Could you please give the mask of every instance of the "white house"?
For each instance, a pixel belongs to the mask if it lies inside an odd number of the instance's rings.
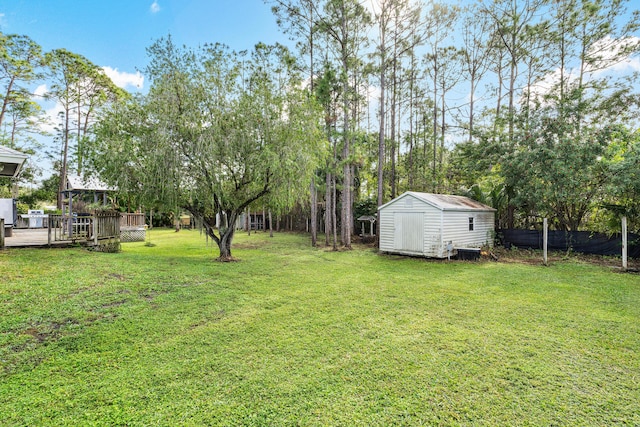
[[[484,245],[492,246],[494,235],[495,209],[463,196],[446,195],[414,192],[407,192],[378,208],[380,251],[384,252],[428,257],[443,258],[456,253],[459,248],[478,248]]]

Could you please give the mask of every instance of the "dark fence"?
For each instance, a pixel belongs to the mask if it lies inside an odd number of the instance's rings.
[[[577,252],[588,254],[607,255],[621,255],[622,251],[622,247],[621,234],[610,235],[585,231],[562,231],[550,230],[548,233],[548,249],[553,250],[564,251],[571,250]],[[543,249],[543,232],[534,230],[506,229],[498,230],[498,238],[501,244],[506,247],[514,246],[520,248]],[[640,258],[640,235],[628,233],[628,256],[631,258]]]

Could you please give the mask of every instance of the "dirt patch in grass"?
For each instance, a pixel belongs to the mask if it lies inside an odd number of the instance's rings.
[[[46,323],[40,323],[32,325],[23,330],[21,333],[33,337],[38,343],[42,343],[57,339],[60,334],[61,329],[68,326],[81,324],[77,319],[69,318],[59,321],[54,321]]]

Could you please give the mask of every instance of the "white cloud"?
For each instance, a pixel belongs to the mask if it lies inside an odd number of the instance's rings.
[[[33,93],[34,95],[35,96],[39,98],[44,98],[47,93],[48,93],[48,89],[46,84],[41,84],[35,89]]]
[[[640,72],[640,58],[636,57],[631,58],[627,58],[626,60],[615,65],[610,69],[613,71],[625,73],[626,72]]]
[[[551,93],[552,89],[556,88],[561,79],[562,74],[560,67],[548,73],[544,77],[533,84],[530,88],[530,99],[543,103],[543,97]],[[562,77],[567,81],[572,81],[576,79],[573,76],[565,70],[565,75]]]
[[[151,13],[157,13],[161,10],[160,6],[157,1],[155,1],[151,4],[150,9]]]
[[[596,73],[600,72],[613,71],[619,72],[627,70],[628,65],[632,62],[632,58],[628,57],[620,61],[621,54],[625,53],[624,49],[640,44],[640,38],[633,36],[619,39],[615,39],[610,36],[606,36],[595,43],[590,48],[589,55],[596,60],[591,67],[587,66],[587,70]],[[589,69],[595,67],[594,71]]]
[[[119,87],[125,89],[128,87],[132,87],[138,89],[142,89],[144,82],[144,76],[139,72],[134,73],[122,72],[115,68],[116,69],[106,66],[102,67],[106,75]]]

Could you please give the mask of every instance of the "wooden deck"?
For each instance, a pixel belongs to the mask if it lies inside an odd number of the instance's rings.
[[[129,240],[124,241],[143,241],[146,229],[144,225],[144,213],[124,214],[113,211],[102,211],[90,216],[85,215],[81,216],[49,215],[46,219],[49,228],[14,228],[10,237],[4,235],[4,247],[12,248],[27,247],[35,248],[42,247],[63,247],[73,245],[81,245],[90,246],[95,250],[106,252],[116,252],[120,251],[121,235],[121,230],[125,229],[125,235]],[[0,217],[0,225],[4,231],[3,220]],[[2,248],[2,233],[0,233],[0,248]],[[132,233],[137,235],[132,237]]]
[[[13,229],[11,237],[5,237],[5,247],[31,247],[35,248],[48,247],[48,229]],[[52,241],[50,247],[62,247],[70,245],[74,243],[70,240],[66,241]]]

